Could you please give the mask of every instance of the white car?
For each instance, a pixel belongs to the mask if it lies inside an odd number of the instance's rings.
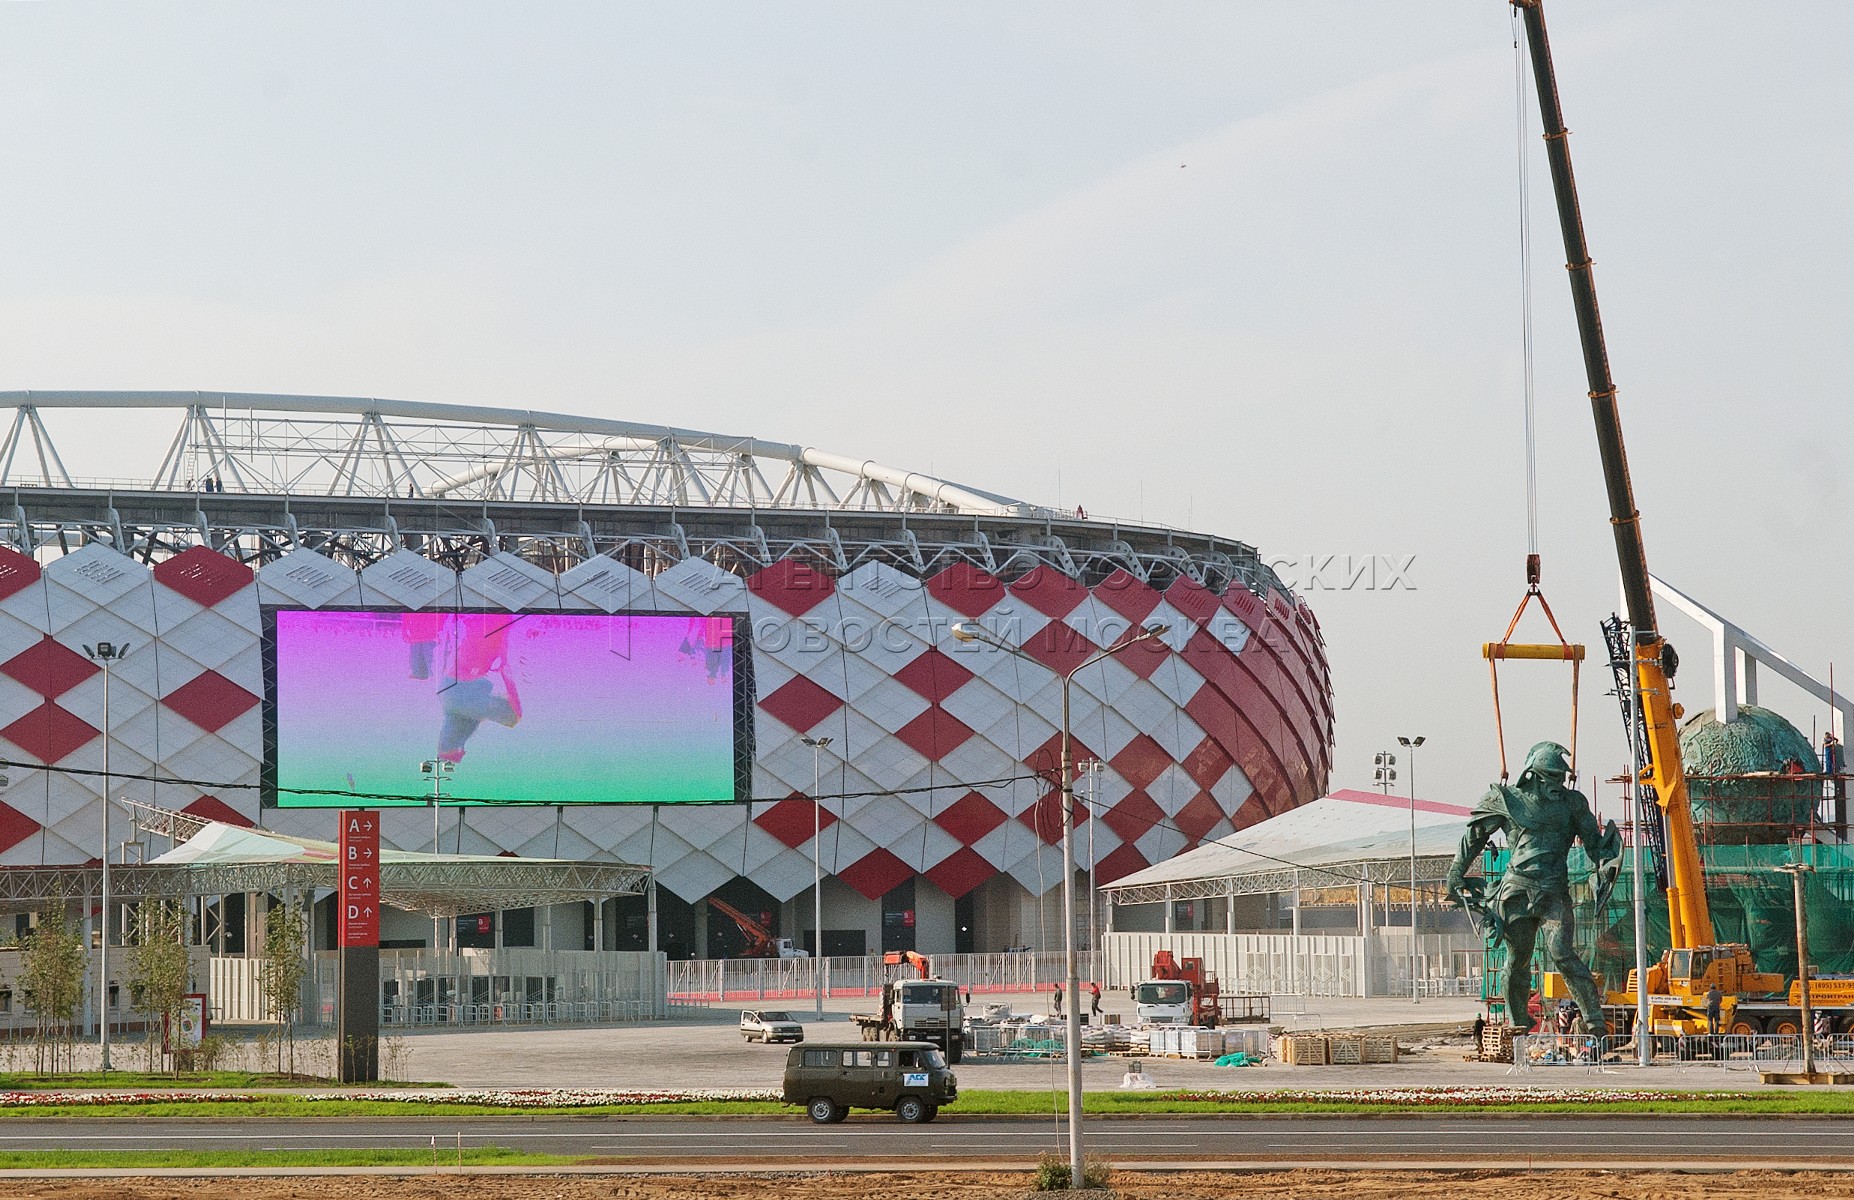
[[[741,1013],[740,1030],[744,1039],[749,1042],[757,1040],[763,1043],[788,1042],[802,1042],[804,1038],[803,1028],[788,1012],[781,1010],[748,1010]]]

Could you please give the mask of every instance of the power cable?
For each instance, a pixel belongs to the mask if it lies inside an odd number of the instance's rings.
[[[12,769],[195,788],[205,792],[262,789],[264,784],[204,780],[181,777],[47,765],[0,758],[0,769]],[[836,799],[840,800],[920,794],[956,788],[1001,788],[1020,781],[1039,777],[1035,773],[975,781],[958,781],[913,787],[818,795],[819,800]],[[273,789],[280,793],[397,803],[409,807],[430,807],[429,796],[371,792],[345,789],[298,788],[278,786]],[[488,799],[446,795],[445,806],[468,805],[490,807],[558,807],[560,802],[550,799]],[[728,805],[775,804],[789,797],[779,796],[733,800],[680,802],[679,806],[704,807]]]

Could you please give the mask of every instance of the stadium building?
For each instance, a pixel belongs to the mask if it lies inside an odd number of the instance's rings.
[[[332,839],[335,807],[383,804],[383,840],[399,852],[434,850],[449,854],[621,862],[650,867],[656,896],[620,896],[582,919],[548,915],[555,946],[640,950],[653,940],[672,957],[730,957],[743,949],[730,909],[803,947],[811,944],[813,869],[822,869],[826,953],[993,951],[1059,938],[1058,676],[1141,626],[1166,625],[1161,645],[1141,646],[1074,677],[1076,758],[1101,764],[1083,777],[1077,843],[1083,869],[1102,885],[1324,794],[1333,716],[1318,622],[1248,545],[1231,538],[1084,517],[860,459],[782,443],[538,412],[369,399],[205,393],[12,392],[13,421],[0,453],[0,750],[10,762],[0,796],[0,867],[39,868],[93,864],[104,851],[102,770],[115,774],[110,859],[132,865],[157,855],[145,813],[162,809],[303,838]],[[100,481],[67,470],[78,428],[165,425],[138,480]],[[532,910],[458,920],[456,943],[532,939]],[[429,945],[434,924],[406,912],[386,922],[387,945]],[[1024,656],[952,638],[957,622],[979,623]],[[110,667],[108,714],[98,643],[128,648]],[[498,802],[429,808],[434,775],[445,797]],[[525,638],[474,656],[467,640]],[[333,915],[324,901],[317,944],[330,943]]]

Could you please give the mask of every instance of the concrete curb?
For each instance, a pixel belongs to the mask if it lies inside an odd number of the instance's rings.
[[[927,1156],[920,1158],[820,1162],[816,1164],[719,1163],[704,1168],[682,1163],[641,1163],[636,1165],[424,1167],[265,1167],[0,1170],[0,1179],[175,1179],[325,1177],[583,1176],[621,1178],[638,1175],[704,1177],[745,1175],[775,1177],[914,1173],[930,1158],[937,1172],[1030,1172],[1033,1168],[1021,1160],[970,1160]],[[1467,1171],[1471,1170],[1562,1171],[1653,1171],[1692,1174],[1749,1171],[1854,1173],[1854,1159],[1810,1160],[1741,1157],[1683,1161],[1676,1164],[1641,1158],[1550,1160],[1494,1155],[1445,1159],[1388,1158],[1303,1160],[1291,1159],[1122,1160],[1110,1163],[1113,1170],[1147,1173],[1215,1172],[1257,1174],[1296,1170],[1385,1171]]]

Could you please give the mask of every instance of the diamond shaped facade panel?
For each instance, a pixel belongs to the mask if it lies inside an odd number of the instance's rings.
[[[242,563],[202,546],[196,546],[157,564],[152,571],[156,582],[201,606],[210,608],[252,584],[254,572]]]
[[[87,656],[46,635],[31,647],[0,663],[0,670],[47,700],[55,699],[100,671],[100,667]]]

